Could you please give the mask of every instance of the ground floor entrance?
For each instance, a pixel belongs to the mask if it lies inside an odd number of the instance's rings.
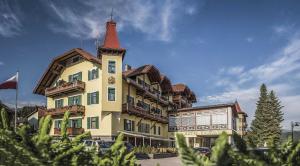
[[[219,136],[197,136],[193,137],[186,137],[186,141],[188,145],[188,146],[193,147],[207,147],[212,148],[215,144],[215,142],[218,137]],[[231,143],[231,136],[229,136],[228,142]]]
[[[143,146],[160,147],[175,147],[175,140],[173,139],[169,139],[154,137],[137,134],[129,133],[125,133],[124,131],[124,141],[126,141],[130,143],[134,146]]]

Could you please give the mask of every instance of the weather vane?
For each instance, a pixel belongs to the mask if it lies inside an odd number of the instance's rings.
[[[111,14],[111,22],[113,19],[113,9],[112,7]]]

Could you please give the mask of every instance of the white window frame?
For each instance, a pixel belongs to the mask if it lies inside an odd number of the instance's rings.
[[[108,86],[107,89],[107,101],[110,102],[116,102],[117,100],[117,94],[116,96],[117,92],[116,87],[112,86]],[[114,88],[115,90],[115,100],[109,100],[109,88]]]
[[[117,72],[117,64],[116,60],[108,60],[107,67],[107,73],[112,74],[116,74]],[[115,64],[115,72],[114,73],[110,73],[109,70],[109,64],[110,62],[114,62]]]

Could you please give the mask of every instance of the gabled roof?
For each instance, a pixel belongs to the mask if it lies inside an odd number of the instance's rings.
[[[167,76],[163,75],[161,75],[161,83],[160,84],[162,88],[162,92],[165,93],[172,92],[172,85],[170,80]]]
[[[228,107],[231,107],[233,111],[233,113],[238,114],[245,114],[247,117],[247,114],[241,110],[241,109],[238,102],[236,101],[237,102],[230,103],[226,103],[210,105],[200,106],[193,107],[187,108],[178,109],[178,111],[184,111],[182,112],[189,111],[203,110],[212,109]]]
[[[180,83],[178,84],[172,85],[172,89],[175,94],[185,94],[189,100],[190,100],[194,103],[198,101],[197,100],[195,93],[191,90],[190,89],[188,86],[182,83]]]
[[[101,64],[101,60],[97,58],[91,54],[84,50],[80,48],[74,48],[53,59],[52,62],[51,62],[36,86],[33,92],[36,94],[44,95],[44,93],[45,89],[51,85],[64,69],[66,67],[65,66],[62,62],[67,59],[71,57],[79,55],[84,59],[91,62],[99,64]]]
[[[161,75],[158,69],[153,65],[144,65],[138,68],[134,69],[131,69],[133,70],[129,73],[125,73],[127,74],[126,77],[130,77],[137,76],[143,74],[147,74],[150,81],[152,82],[156,82],[160,83],[161,81]]]
[[[123,77],[127,78],[133,77],[144,74],[147,74],[148,77],[151,82],[156,82],[160,84],[163,93],[172,92],[172,85],[170,79],[166,76],[160,73],[160,71],[153,65],[143,65],[143,66],[133,69],[128,70],[123,72]]]

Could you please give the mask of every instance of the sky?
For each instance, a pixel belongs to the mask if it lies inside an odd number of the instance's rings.
[[[36,0],[0,0],[0,81],[4,81],[20,70],[19,95],[19,105],[45,105],[45,97],[33,94],[33,89],[53,58],[71,49],[80,47],[96,55],[95,43],[97,39],[101,42],[105,31],[105,24],[109,17],[113,8],[113,18],[116,22],[121,46],[127,49],[124,63],[136,67],[146,64],[152,64],[171,79],[172,83],[185,83],[196,93],[198,102],[194,105],[205,105],[238,101],[243,109],[248,115],[248,125],[253,118],[260,85],[265,82],[269,90],[274,90],[282,102],[285,121],[283,123],[284,129],[289,129],[291,121],[300,121],[300,1],[294,0],[225,0],[221,1],[211,0],[90,0],[84,1]],[[15,99],[15,90],[0,90],[0,100],[9,105],[14,105]]]

